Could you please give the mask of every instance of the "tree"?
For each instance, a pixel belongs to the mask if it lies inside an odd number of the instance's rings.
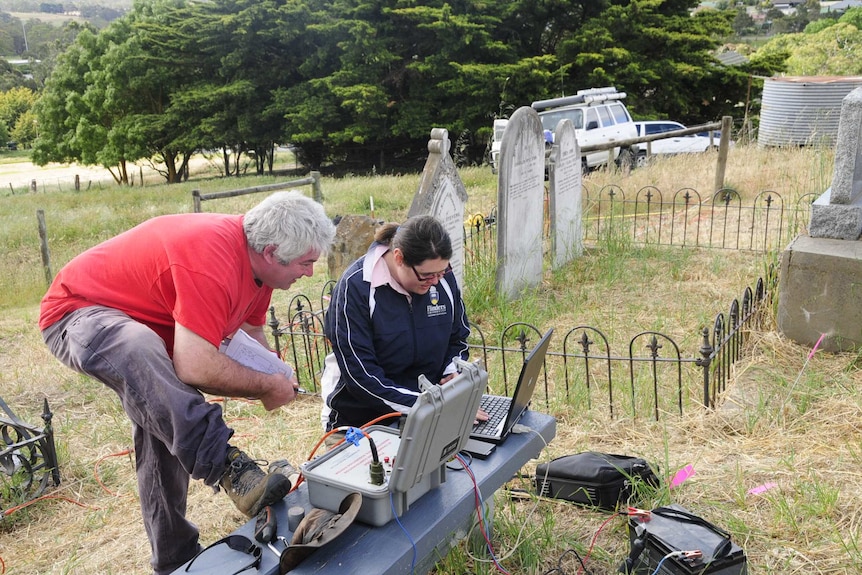
[[[0,122],[4,123],[7,127],[15,126],[20,116],[30,110],[37,98],[36,93],[29,88],[17,87],[0,93]]]
[[[10,133],[10,137],[17,142],[21,146],[25,148],[30,148],[37,137],[37,129],[38,125],[36,116],[32,108],[20,115]]]
[[[117,183],[127,184],[129,180],[127,164],[141,159],[153,162],[169,183],[180,181],[185,173],[189,156],[197,147],[184,130],[198,119],[170,106],[172,94],[189,79],[188,72],[198,66],[200,60],[175,58],[170,46],[160,43],[164,33],[177,23],[173,18],[184,5],[183,1],[157,0],[153,2],[138,1],[128,16],[117,20],[97,35],[85,30],[78,35],[74,43],[59,60],[36,109],[41,130],[32,154],[36,163],[79,161],[87,165],[101,165],[109,169]]]
[[[769,60],[776,62],[783,60],[784,71],[790,75],[862,75],[862,32],[853,25],[840,21],[835,24],[816,33],[801,33],[780,35],[772,39],[758,50],[756,54],[758,61]]]
[[[638,116],[646,118],[659,116],[670,117],[685,123],[693,123],[716,119],[728,113],[744,98],[747,76],[740,71],[719,65],[712,52],[718,45],[717,36],[703,24],[721,22],[710,15],[707,20],[689,17],[688,10],[697,2],[678,2],[672,7],[660,0],[635,0],[625,5],[610,6],[602,15],[587,22],[582,30],[564,43],[560,51],[559,60],[570,64],[565,77],[574,87],[581,88],[615,85],[629,95],[629,106]]]
[[[744,7],[739,7],[736,12],[732,25],[734,32],[739,36],[752,35],[755,31],[755,23],[753,18]]]

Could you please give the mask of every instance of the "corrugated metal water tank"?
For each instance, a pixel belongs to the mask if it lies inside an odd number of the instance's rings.
[[[796,76],[768,78],[764,82],[758,140],[760,146],[809,145],[834,145],[837,135],[842,99],[855,88],[862,86],[862,76]]]

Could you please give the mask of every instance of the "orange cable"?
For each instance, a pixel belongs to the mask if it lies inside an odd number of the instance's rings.
[[[336,428],[327,432],[323,435],[321,437],[313,447],[307,459],[309,462],[313,457],[317,450],[327,437],[340,431],[340,428]],[[361,426],[362,430],[380,421],[394,417],[399,417],[403,415],[401,412],[391,412],[378,417]],[[292,485],[291,492],[295,490],[304,480],[304,476],[300,473],[295,485]],[[341,444],[344,440],[343,439],[333,446],[334,447]]]
[[[98,474],[98,468],[101,462],[106,459],[110,457],[121,456],[128,455],[134,452],[134,449],[129,449],[116,453],[107,455],[102,457],[98,459],[94,465],[93,472],[94,477],[99,485],[101,486],[104,491],[113,496],[119,496],[119,494],[111,491],[101,480]]]
[[[38,497],[17,506],[9,508],[2,513],[3,516],[11,515],[13,513],[21,510],[39,501],[52,499],[65,501],[83,507],[91,509],[98,509],[100,508],[88,505],[64,496],[52,495],[44,495],[39,497]]]

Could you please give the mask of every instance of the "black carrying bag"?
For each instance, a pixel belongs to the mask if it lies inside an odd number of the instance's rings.
[[[537,493],[542,496],[567,500],[575,503],[613,511],[622,504],[627,504],[636,492],[637,484],[645,484],[656,488],[659,484],[659,479],[645,459],[631,456],[593,452],[584,452],[558,458],[537,466],[535,476]]]
[[[661,566],[661,574],[666,575],[747,575],[747,560],[744,550],[732,541],[729,533],[678,505],[673,504],[651,510],[649,517],[629,516],[630,555],[619,571],[626,574],[651,575]],[[671,552],[698,551],[694,557],[668,556]]]

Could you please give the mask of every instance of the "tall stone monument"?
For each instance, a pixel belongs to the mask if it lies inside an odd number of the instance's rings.
[[[549,212],[552,266],[558,269],[583,253],[582,203],[582,166],[580,150],[573,124],[568,118],[559,122],[555,129],[555,141],[551,151],[551,160],[549,168]]]
[[[524,106],[515,111],[510,118],[505,130],[501,147],[498,181],[498,231],[496,287],[498,291],[508,298],[515,298],[524,290],[538,285],[542,280],[543,262],[544,168],[545,164],[544,141],[541,121],[536,111],[529,107]]]
[[[449,153],[450,147],[447,129],[435,128],[431,132],[431,137],[428,144],[429,155],[422,173],[419,185],[408,213],[408,217],[419,215],[431,215],[438,219],[448,232],[452,242],[453,254],[450,263],[459,285],[463,291],[465,287],[463,280],[464,266],[464,214],[466,202],[468,198],[465,187],[458,173],[455,165]]]
[[[780,331],[790,339],[811,346],[821,340],[821,348],[830,351],[850,350],[862,346],[862,229],[862,117],[862,88],[857,88],[843,99],[835,151],[835,161],[832,184],[812,205],[809,234],[796,237],[781,255],[777,321]]]

